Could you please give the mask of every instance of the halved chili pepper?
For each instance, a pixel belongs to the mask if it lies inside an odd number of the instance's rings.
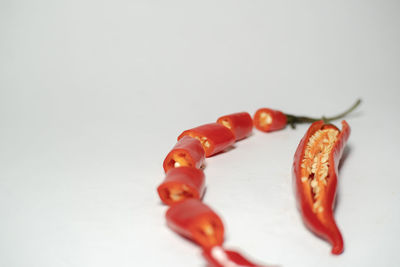
[[[218,117],[217,123],[219,123],[231,130],[235,137],[235,141],[240,140],[248,136],[252,131],[253,125],[253,121],[249,113],[245,112],[239,112],[241,113],[236,113],[223,116],[219,118]]]
[[[325,117],[317,118],[287,114],[283,113],[282,111],[265,108],[261,108],[257,110],[253,118],[254,126],[259,130],[264,132],[268,132],[280,130],[284,128],[289,124],[293,129],[299,123],[312,123],[317,121],[322,120],[326,123],[335,120],[339,119],[344,117],[351,112],[362,102],[359,98],[349,109],[342,113],[335,116],[329,117]]]
[[[211,265],[211,267],[225,267],[229,266],[234,267],[264,267],[261,265],[255,264],[248,260],[243,256],[239,253],[231,250],[227,250],[222,247],[218,246],[216,246],[209,249],[203,251],[203,255]]]
[[[200,199],[204,193],[205,185],[205,176],[202,170],[192,167],[181,167],[177,168],[173,168],[168,171],[164,180],[163,183],[158,186],[157,190],[161,200],[167,205],[171,205],[180,201],[190,198]]]
[[[171,229],[197,243],[205,249],[222,244],[224,239],[224,227],[222,222],[218,215],[209,207],[197,199],[187,199],[183,201],[173,205],[169,209],[166,214],[167,224]]]
[[[212,123],[203,125],[185,131],[178,137],[178,141],[185,136],[190,136],[199,140],[204,148],[206,157],[209,157],[217,153],[222,151],[233,144],[235,142],[235,138],[233,134],[229,129],[218,123]]]
[[[201,143],[198,139],[193,138],[189,136],[185,136],[178,140],[178,141],[171,151],[167,155],[163,163],[163,167],[166,173],[170,168],[185,166],[189,166],[199,168],[201,167],[205,159],[205,152]]]
[[[311,229],[311,231],[330,242],[332,246],[332,254],[340,254],[343,250],[343,241],[341,233],[336,224],[333,214],[333,209],[337,185],[337,181],[338,165],[350,133],[350,128],[346,121],[342,121],[342,129],[341,131],[332,124],[326,124],[322,121],[317,121],[312,124],[298,146],[294,157],[293,172],[293,177],[295,185],[299,208],[305,225]]]

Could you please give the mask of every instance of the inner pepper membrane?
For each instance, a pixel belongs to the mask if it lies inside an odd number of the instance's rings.
[[[224,119],[222,121],[221,119],[221,124],[229,129],[232,129],[232,126],[229,121],[230,120]]]
[[[193,193],[191,191],[189,187],[183,184],[170,184],[169,187],[164,188],[163,193],[166,196],[164,197],[171,200],[174,202],[181,201],[181,200],[193,197]]]
[[[190,161],[187,154],[182,152],[180,153],[174,153],[169,161],[168,160],[167,166],[171,167],[170,168],[174,167],[175,168],[185,166],[192,166],[190,163]]]
[[[223,240],[223,232],[224,232],[222,223],[218,220],[216,218],[210,217],[205,217],[200,219],[195,223],[194,228],[194,237],[199,243],[204,245],[208,247],[221,244]]]
[[[320,213],[324,211],[324,209],[321,204],[322,202],[322,198],[326,189],[327,182],[329,178],[328,173],[329,167],[329,159],[330,153],[337,139],[339,133],[338,129],[329,128],[316,131],[310,138],[307,144],[301,165],[301,181],[310,185],[312,191],[313,201],[313,213]]]
[[[210,148],[210,144],[207,138],[207,137],[195,135],[190,134],[191,137],[196,139],[200,141],[204,149],[206,149]]]

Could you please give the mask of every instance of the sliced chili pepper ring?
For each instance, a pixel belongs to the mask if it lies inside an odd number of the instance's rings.
[[[204,162],[205,156],[205,152],[201,143],[198,139],[193,138],[189,136],[185,136],[178,140],[178,141],[171,151],[169,152],[164,161],[163,164],[164,171],[167,172],[169,169],[184,166],[189,166],[193,167],[200,168]]]
[[[235,142],[235,138],[233,134],[229,129],[222,125],[218,123],[211,123],[203,125],[184,131],[180,136],[179,134],[178,141],[185,136],[190,136],[199,140],[204,148],[206,157],[209,157],[215,154],[224,150],[230,146]]]
[[[210,208],[199,200],[197,199],[188,199],[178,203],[170,207],[166,214],[167,223],[169,227],[178,233],[194,241],[204,248],[209,248],[223,243],[224,235],[224,227],[222,222],[218,215]]]
[[[217,122],[231,130],[235,137],[236,142],[237,141],[247,137],[247,136],[251,134],[253,126],[253,121],[249,113],[245,112],[238,112],[240,113],[235,113],[223,116],[219,118],[218,118]]]
[[[181,167],[177,168],[173,168],[168,171],[164,180],[163,183],[158,186],[157,190],[161,200],[167,205],[171,205],[189,198],[193,198],[200,199],[204,193],[205,185],[205,177],[203,171],[193,167]]]

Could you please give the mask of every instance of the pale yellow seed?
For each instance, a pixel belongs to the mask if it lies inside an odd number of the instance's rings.
[[[174,164],[175,169],[176,168],[181,166],[181,164],[180,163],[176,161]]]
[[[318,180],[320,181],[324,181],[326,179],[327,175],[323,174],[324,175],[320,175]]]
[[[315,203],[314,201],[313,208],[313,212],[316,212],[317,210],[320,206],[320,202],[318,199]]]
[[[321,187],[317,186],[313,188],[313,192],[317,195],[319,195],[320,189],[320,188]]]
[[[318,186],[318,183],[315,179],[311,181],[310,185],[314,188]]]
[[[322,178],[326,177],[328,174],[328,173],[327,169],[323,168],[324,169],[321,169],[320,173],[319,171],[319,176]]]
[[[317,162],[315,160],[314,163],[313,162],[312,167],[313,169],[317,167]]]
[[[206,141],[202,144],[204,144],[204,147],[209,148],[210,146],[210,145],[209,141]]]

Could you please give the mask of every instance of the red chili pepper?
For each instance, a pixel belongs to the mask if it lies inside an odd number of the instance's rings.
[[[253,125],[253,121],[249,113],[245,112],[239,112],[241,113],[236,113],[228,115],[223,116],[219,118],[218,117],[217,123],[219,123],[231,130],[235,137],[235,141],[240,140],[248,136],[252,131]]]
[[[163,167],[166,173],[170,168],[185,166],[189,166],[199,168],[201,167],[205,159],[205,152],[202,145],[200,141],[196,139],[189,136],[185,136],[180,139],[166,157],[163,163]]]
[[[259,265],[251,262],[244,257],[239,253],[234,251],[228,250],[225,249],[219,246],[216,246],[209,249],[203,251],[203,255],[211,265],[211,267],[225,267],[229,266],[234,267],[262,267],[262,265]]]
[[[254,116],[254,126],[261,131],[265,132],[269,132],[279,130],[285,128],[287,124],[287,119],[286,115],[282,112],[277,110],[273,110],[268,108],[261,108],[256,111],[256,112]]]
[[[185,136],[190,136],[199,140],[203,146],[207,158],[217,153],[222,151],[233,144],[235,142],[235,138],[232,132],[227,128],[218,123],[210,123],[187,130],[182,133],[178,138],[178,141]]]
[[[343,240],[340,232],[335,222],[333,214],[333,209],[337,185],[338,164],[350,133],[350,126],[344,121],[342,121],[342,131],[330,124],[326,124],[322,121],[318,121],[312,124],[298,146],[294,158],[293,171],[293,175],[299,207],[304,222],[314,233],[329,241],[332,246],[332,254],[340,254],[343,250]]]
[[[166,214],[167,223],[170,228],[180,234],[196,242],[205,249],[222,244],[224,239],[224,227],[222,222],[218,215],[210,208],[199,200],[197,199],[188,199],[178,203],[170,207]]]
[[[205,185],[205,177],[204,172],[200,170],[193,167],[180,167],[170,169],[166,174],[165,180],[159,186],[157,189],[160,198],[165,204],[170,205],[189,198],[193,198],[200,199],[204,193]]]
[[[286,125],[290,125],[293,129],[299,123],[312,123],[321,120],[327,122],[339,119],[344,117],[355,109],[361,102],[360,98],[347,110],[337,115],[330,117],[312,118],[314,117],[301,116],[286,114],[281,111],[267,108],[261,108],[257,110],[255,114],[253,119],[255,127],[261,131],[268,132],[280,130],[286,127]]]

